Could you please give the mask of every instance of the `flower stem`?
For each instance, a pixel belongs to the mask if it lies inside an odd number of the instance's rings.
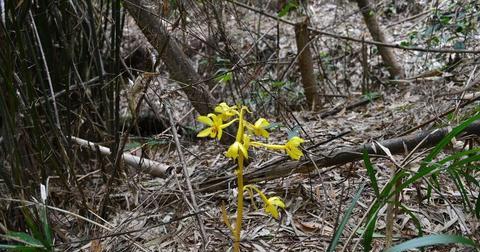
[[[234,238],[234,250],[235,252],[239,252],[240,250],[240,236],[242,228],[243,212],[243,198],[244,193],[243,189],[244,185],[243,178],[243,164],[244,158],[242,154],[240,154],[238,158],[237,182],[238,187],[237,206],[237,211],[236,224]]]

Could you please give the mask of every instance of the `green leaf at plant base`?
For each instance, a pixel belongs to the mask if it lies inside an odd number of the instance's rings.
[[[377,181],[376,179],[376,175],[375,170],[372,164],[371,163],[368,153],[366,150],[364,150],[363,157],[364,162],[366,167],[368,176],[369,176],[372,188],[374,190],[375,194],[376,197],[378,198],[380,194]]]
[[[395,174],[391,180],[385,185],[382,191],[371,208],[367,215],[366,227],[363,233],[363,239],[362,243],[365,251],[370,251],[372,248],[371,243],[373,239],[375,234],[374,232],[378,214],[383,205],[384,205],[391,196],[389,194],[392,190],[393,186],[400,180],[407,176],[406,171],[401,170]]]
[[[423,161],[422,164],[417,173],[416,173],[399,186],[395,191],[390,194],[392,195],[398,193],[415,182],[424,177],[441,168],[442,166],[432,162],[435,157],[441,152],[454,137],[460,133],[467,127],[472,123],[480,119],[480,113],[465,121],[456,127],[439,142],[436,146]]]
[[[354,208],[356,205],[365,186],[365,183],[362,183],[355,194],[349,207],[345,213],[345,214],[337,228],[328,248],[327,247],[327,251],[335,251],[341,235],[342,234],[346,224],[348,221]]]
[[[0,250],[4,249],[10,251],[30,252],[36,252],[40,250],[40,249],[36,247],[32,247],[23,245],[12,245],[0,244]]]
[[[399,204],[399,207],[406,213],[411,217],[414,224],[418,230],[418,236],[421,237],[423,236],[423,232],[422,228],[421,223],[413,212],[408,209],[407,207],[402,204]]]
[[[22,243],[28,246],[28,247],[45,248],[41,241],[38,240],[26,233],[22,232],[15,232],[9,231],[5,234],[7,235],[1,235],[1,237],[18,242]]]
[[[406,251],[411,249],[424,247],[429,246],[437,245],[456,244],[460,244],[474,247],[477,245],[473,241],[467,238],[462,236],[443,234],[438,234],[436,235],[432,235],[413,239],[402,243],[390,248],[385,251],[388,252],[399,252]]]

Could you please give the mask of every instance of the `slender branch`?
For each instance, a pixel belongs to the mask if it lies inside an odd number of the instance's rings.
[[[56,99],[55,98],[55,94],[47,62],[45,56],[43,48],[33,16],[31,11],[29,11],[29,15],[32,23],[32,28],[34,32],[38,45],[40,53],[42,57],[42,63],[44,64],[46,76],[49,86],[49,90],[51,94],[52,100],[55,116],[55,121],[56,127],[60,130],[61,130],[61,126],[59,116]]]
[[[480,53],[480,50],[462,49],[455,49],[433,48],[411,47],[405,47],[398,44],[383,43],[376,41],[363,40],[358,38],[355,38],[328,32],[322,31],[314,27],[307,27],[310,31],[317,34],[344,40],[373,45],[388,47],[396,49],[425,52],[438,53],[469,53],[473,54]],[[268,13],[264,11],[240,2],[233,0],[227,0],[227,1],[246,9],[276,20],[282,23],[294,26],[295,24],[294,22],[284,19]]]
[[[198,208],[198,204],[197,204],[195,195],[193,190],[184,156],[182,151],[177,132],[175,127],[175,123],[170,109],[168,105],[165,106],[171,125],[171,129],[176,146],[180,161],[182,165],[182,169],[187,185],[187,189],[189,192],[192,204],[193,209],[195,212],[199,212]],[[203,241],[202,246],[202,251],[206,251],[207,238],[204,225],[200,215],[196,214],[195,217],[198,223],[200,229],[200,233]]]

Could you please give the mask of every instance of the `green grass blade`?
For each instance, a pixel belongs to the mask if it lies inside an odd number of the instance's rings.
[[[442,167],[441,165],[431,162],[445,147],[451,140],[453,138],[464,130],[467,126],[476,121],[480,119],[480,113],[465,121],[458,126],[453,129],[447,136],[443,138],[424,160],[418,172],[408,179],[403,183],[393,192],[392,191],[390,195],[401,192],[401,191],[420,179],[434,172]]]
[[[418,235],[419,237],[423,236],[423,232],[421,223],[413,212],[408,209],[407,207],[402,204],[399,204],[399,207],[406,213],[410,216],[414,224],[418,230]]]
[[[376,197],[379,197],[380,194],[377,181],[376,178],[375,170],[371,162],[367,151],[365,150],[364,149],[363,158],[364,162],[366,167],[368,176],[369,176],[372,188],[374,190]]]
[[[383,205],[385,204],[387,199],[390,197],[389,194],[392,190],[393,186],[401,179],[407,175],[404,171],[399,171],[385,186],[379,196],[377,201],[372,207],[368,214],[366,227],[363,233],[363,239],[362,243],[365,251],[370,251],[372,247],[371,248],[371,243],[374,237],[374,232],[378,213]]]
[[[474,247],[477,245],[473,241],[467,238],[462,236],[442,234],[432,235],[413,239],[402,243],[390,248],[385,251],[388,252],[400,252],[405,251],[410,249],[419,248],[423,247],[436,245],[455,244],[460,244]]]
[[[5,249],[9,251],[16,251],[27,252],[31,252],[29,251],[35,252],[39,251],[39,249],[35,247],[31,247],[23,245],[14,245],[0,244],[0,249]]]
[[[423,164],[420,168],[420,170],[425,169],[430,162],[437,156],[454,137],[460,133],[467,127],[472,123],[480,119],[480,113],[477,113],[476,115],[468,119],[456,127],[439,142],[436,146],[424,160]]]
[[[38,240],[26,233],[22,232],[16,232],[9,231],[6,235],[2,236],[8,239],[11,239],[16,241],[21,242],[27,245],[41,248],[45,248],[44,247],[41,241]]]
[[[356,192],[349,207],[345,213],[342,219],[342,220],[337,228],[328,248],[327,251],[335,251],[336,248],[340,239],[340,237],[352,213],[352,212],[356,205],[364,189],[366,183],[362,183]]]

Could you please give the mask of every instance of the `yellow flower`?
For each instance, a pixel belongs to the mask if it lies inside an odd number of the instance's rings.
[[[211,126],[201,131],[197,134],[197,137],[205,137],[209,136],[213,138],[217,137],[217,139],[221,139],[223,133],[223,129],[229,126],[235,121],[238,119],[236,119],[231,121],[223,125],[223,121],[221,117],[214,114],[209,114],[206,116],[200,116],[196,119],[200,122],[209,126]]]
[[[298,148],[301,143],[304,143],[304,139],[301,138],[297,136],[293,137],[285,144],[285,149],[287,153],[292,159],[296,160],[300,159],[303,155],[302,151]]]
[[[264,118],[260,118],[252,125],[251,123],[247,123],[247,128],[257,136],[262,136],[266,138],[270,137],[269,136],[269,133],[265,128],[269,126],[271,124]]]
[[[224,102],[221,103],[215,107],[215,112],[218,113],[221,118],[225,120],[233,116],[238,114],[237,107],[235,106],[229,106]]]
[[[298,148],[300,144],[304,142],[304,139],[301,138],[297,136],[295,136],[290,139],[285,145],[267,144],[259,142],[250,142],[250,145],[257,147],[262,147],[267,148],[273,150],[285,150],[290,157],[295,160],[297,160],[304,155],[302,151]]]
[[[246,147],[241,143],[237,141],[235,141],[228,149],[226,155],[226,157],[231,158],[234,160],[238,157],[240,153],[247,159],[248,157],[248,151]]]
[[[279,215],[278,208],[279,207],[283,209],[285,208],[285,204],[280,197],[276,196],[271,197],[267,198],[265,194],[257,187],[253,185],[247,185],[242,189],[247,190],[255,190],[259,195],[261,199],[264,203],[264,208],[266,213],[271,215],[276,219],[278,219]]]
[[[279,215],[278,208],[279,207],[283,209],[285,208],[285,204],[281,199],[281,198],[277,196],[275,196],[268,198],[268,199],[265,203],[265,212],[270,214],[276,219],[278,219]]]
[[[244,134],[243,139],[243,144],[247,151],[248,151],[250,144],[250,136],[246,134]]]

